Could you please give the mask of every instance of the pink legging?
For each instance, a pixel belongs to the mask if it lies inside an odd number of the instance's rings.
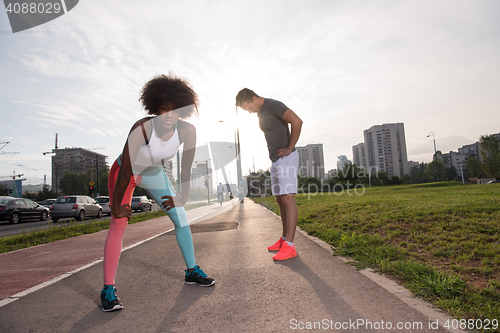
[[[128,223],[128,218],[116,218],[112,215],[110,226],[104,248],[104,260],[103,265],[104,285],[114,285],[117,268],[122,248],[122,239]],[[173,188],[162,169],[157,175],[146,174],[143,176],[132,176],[123,197],[121,204],[131,203],[134,190],[138,185],[147,189],[157,203],[160,203],[160,199],[162,195],[175,195]],[[186,263],[187,268],[192,268],[196,265],[190,228],[187,222],[187,217],[183,207],[175,207],[166,212],[174,224],[177,242]],[[110,171],[108,181],[108,186],[110,202],[113,203],[113,194],[119,170],[119,158],[114,163]]]
[[[103,275],[104,273],[104,285],[114,285],[116,273],[121,252],[122,246],[122,241],[124,233],[128,224],[128,217],[116,218],[112,215],[109,229],[104,248]],[[108,179],[108,187],[110,203],[113,203],[113,194],[118,174],[120,168],[117,159],[111,168]],[[123,197],[121,204],[131,203],[134,190],[137,185],[135,177],[132,176]],[[138,180],[140,181],[139,175]]]

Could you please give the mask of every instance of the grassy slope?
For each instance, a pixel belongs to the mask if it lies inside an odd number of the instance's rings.
[[[417,295],[423,297],[444,309],[457,318],[491,319],[500,317],[500,184],[462,186],[458,183],[430,184],[377,187],[367,188],[363,195],[356,195],[353,191],[312,196],[305,194],[296,196],[299,212],[299,227],[333,245],[337,254],[351,256],[359,262],[355,265],[376,267],[383,272],[389,273],[396,277]],[[261,204],[280,214],[274,197],[255,199]]]

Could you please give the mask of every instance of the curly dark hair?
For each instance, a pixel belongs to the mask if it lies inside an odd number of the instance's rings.
[[[167,76],[163,74],[152,78],[143,86],[139,100],[149,114],[153,115],[157,114],[159,106],[163,103],[172,103],[176,109],[191,105],[195,106],[192,108],[188,108],[181,111],[180,118],[185,119],[191,117],[193,113],[198,115],[198,111],[199,101],[198,96],[188,81],[176,76],[170,72]]]

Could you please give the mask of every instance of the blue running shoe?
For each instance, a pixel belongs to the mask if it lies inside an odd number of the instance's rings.
[[[102,310],[106,312],[118,310],[122,309],[123,307],[120,300],[116,295],[116,288],[112,285],[105,285],[101,291],[100,298],[101,296],[101,304]]]
[[[188,273],[188,270],[185,270],[186,273],[185,278],[185,283],[188,284],[196,284],[200,286],[205,287],[211,286],[215,284],[215,280],[211,278],[207,277],[207,275],[197,264],[192,271]]]

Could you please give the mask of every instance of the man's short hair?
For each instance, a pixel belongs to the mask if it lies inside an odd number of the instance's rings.
[[[241,107],[242,103],[247,102],[251,102],[253,99],[253,97],[261,97],[258,95],[253,91],[247,88],[243,88],[245,89],[240,90],[237,95],[236,98],[236,106],[237,106]]]

